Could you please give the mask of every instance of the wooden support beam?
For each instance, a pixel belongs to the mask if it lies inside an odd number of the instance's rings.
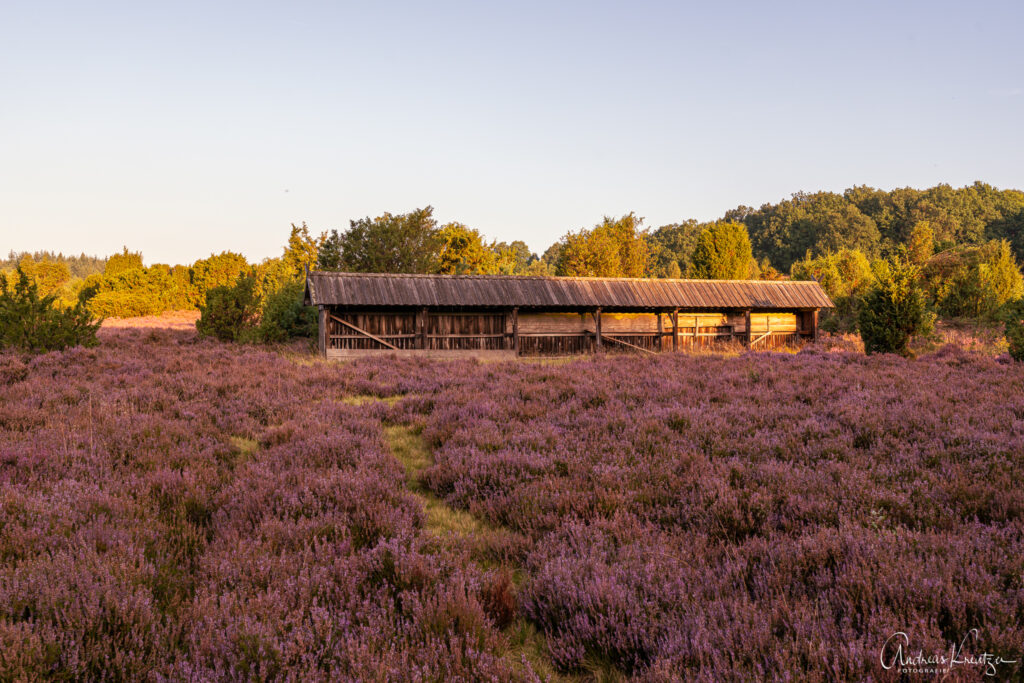
[[[818,309],[814,309],[811,314],[812,320],[812,339],[817,342],[818,339],[818,319],[819,313]]]
[[[520,343],[519,338],[519,330],[518,307],[512,307],[512,324],[513,328],[512,337],[512,345],[514,353],[518,356]]]
[[[431,334],[427,335],[427,339],[502,339],[508,336],[504,333],[489,333],[487,334]],[[406,335],[385,335],[390,338],[395,337],[401,337]]]
[[[678,338],[679,331],[678,326],[678,309],[674,309],[672,313],[673,337],[673,342],[672,346],[674,352],[678,350],[679,339]]]
[[[599,306],[594,312],[595,326],[595,349],[598,353],[602,351],[602,321],[601,316],[602,310]]]
[[[650,350],[646,349],[609,335],[605,335],[603,339],[629,347],[648,354],[657,355],[656,353]]]
[[[747,309],[744,313],[745,313],[745,344],[748,349],[752,346],[752,329],[751,310]]]
[[[318,305],[318,349],[321,355],[326,355],[328,344],[328,324],[327,312],[324,305]]]
[[[380,335],[382,338],[390,340],[399,339],[414,339],[419,336],[416,334],[389,334],[385,335]],[[359,339],[364,338],[365,335],[357,334],[330,334],[327,339]]]
[[[416,324],[417,333],[419,336],[417,343],[417,349],[427,349],[427,325],[428,309],[425,307],[421,307],[417,313]]]
[[[662,312],[658,310],[657,317],[658,347],[659,352],[664,350],[663,338],[664,332],[663,327]]]
[[[392,350],[399,350],[397,347],[382,339],[344,320],[332,315],[331,318],[336,321],[373,340]]]
[[[769,331],[754,339],[750,342],[749,346],[752,347],[763,340],[767,338],[772,333]]]

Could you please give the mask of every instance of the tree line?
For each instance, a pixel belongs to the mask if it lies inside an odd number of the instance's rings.
[[[142,254],[126,249],[105,259],[38,252],[9,255],[0,272],[18,267],[46,295],[65,308],[80,304],[96,317],[127,317],[206,305],[211,291],[244,281],[248,293],[232,304],[244,308],[245,328],[252,330],[270,296],[287,289],[296,293],[305,268],[362,272],[733,279],[815,279],[834,300],[837,309],[823,320],[825,330],[858,330],[861,310],[869,294],[892,285],[893,274],[912,267],[914,284],[927,311],[943,317],[1000,318],[1024,293],[1024,281],[1018,264],[1024,260],[1024,191],[1000,189],[978,182],[962,188],[941,185],[923,190],[904,188],[886,191],[859,185],[840,192],[797,193],[782,201],[757,208],[738,206],[714,221],[687,220],[650,229],[638,215],[608,216],[594,226],[568,231],[541,254],[533,253],[523,241],[489,241],[479,230],[458,222],[438,223],[430,206],[403,213],[351,220],[348,229],[312,234],[306,225],[293,225],[281,256],[253,264],[238,253],[223,252],[187,265],[143,264]]]
[[[531,252],[524,242],[488,242],[480,231],[455,221],[441,226],[433,216],[433,207],[429,206],[402,215],[389,214],[350,221],[349,230],[326,233],[318,251],[318,269],[357,272],[532,275],[543,276],[647,277],[746,278],[781,275],[755,261],[746,227],[739,223],[725,220],[704,224],[694,222],[661,228],[653,233],[643,228],[643,219],[632,212],[621,217],[606,217],[596,226],[568,232],[540,256]]]
[[[67,257],[45,253],[11,253],[0,274],[0,348],[11,346],[31,351],[44,351],[78,344],[93,345],[99,320],[108,317],[133,317],[191,308],[200,310],[199,332],[225,340],[272,342],[313,335],[316,323],[314,312],[301,304],[305,270],[315,264],[318,246],[327,235],[311,236],[307,225],[293,226],[281,256],[252,264],[241,254],[226,251],[197,261],[188,266],[159,264],[144,266],[142,254],[126,249],[105,259],[90,257]],[[86,263],[89,268],[72,275],[72,265]]]
[[[523,242],[487,242],[480,232],[457,222],[439,226],[429,206],[403,215],[387,214],[351,221],[348,231],[332,230],[328,237],[322,266],[356,271],[533,274],[537,275],[663,277],[696,275],[694,268],[708,268],[698,245],[707,230],[744,226],[754,262],[729,274],[745,277],[774,277],[790,273],[795,262],[845,250],[859,251],[869,259],[884,258],[913,243],[937,253],[1006,239],[1016,260],[1024,260],[1024,191],[999,189],[979,182],[959,189],[944,184],[925,190],[907,188],[885,191],[859,185],[842,192],[797,193],[775,204],[767,203],[756,209],[741,205],[711,223],[688,220],[647,230],[636,213],[607,218],[593,227],[567,232],[541,255],[532,254]],[[737,262],[746,254],[746,244],[738,237],[728,250]]]

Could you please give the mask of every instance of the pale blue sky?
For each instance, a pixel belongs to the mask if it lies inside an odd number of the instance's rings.
[[[799,190],[968,184],[979,178],[1000,187],[1024,188],[1024,2],[714,2],[423,2],[61,2],[8,0],[0,6],[0,249],[109,253],[126,244],[152,262],[187,262],[230,248],[256,260],[279,253],[291,222],[306,221],[315,231],[347,227],[349,219],[433,205],[440,220],[459,220],[499,240],[523,239],[539,252],[568,230],[592,225],[603,216],[636,211],[650,227],[690,218],[710,219],[737,205],[777,201]]]

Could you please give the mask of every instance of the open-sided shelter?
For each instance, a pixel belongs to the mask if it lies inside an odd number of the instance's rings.
[[[615,350],[654,352],[683,350],[736,340],[756,349],[775,348],[817,338],[818,310],[834,306],[817,282],[791,281],[746,281],[472,275],[371,274],[313,271],[306,276],[305,303],[319,308],[319,351],[326,356],[339,358],[380,353],[495,356],[576,354]]]

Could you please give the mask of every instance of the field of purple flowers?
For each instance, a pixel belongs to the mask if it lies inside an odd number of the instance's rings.
[[[187,680],[525,680],[582,676],[720,680],[896,678],[879,663],[883,644],[895,631],[908,633],[909,651],[946,652],[978,628],[965,650],[1021,660],[1024,639],[1024,368],[949,349],[917,360],[817,352],[715,356],[614,357],[555,364],[487,364],[377,360],[338,365],[299,354],[220,344],[181,330],[114,329],[101,331],[101,346],[28,358],[0,353],[0,680],[76,679]],[[411,468],[388,439],[398,432],[429,446],[429,461]],[[474,522],[452,531],[432,520],[440,507]],[[955,678],[982,679],[985,667],[967,663],[952,670]],[[999,678],[1020,675],[1020,664],[999,664]]]

